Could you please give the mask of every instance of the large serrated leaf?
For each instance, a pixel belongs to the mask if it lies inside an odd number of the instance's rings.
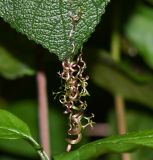
[[[74,1],[68,0],[33,0],[4,0],[0,2],[0,16],[7,22],[11,24],[11,26],[15,28],[20,32],[27,35],[29,39],[31,39],[44,46],[44,47],[49,49],[49,51],[55,53],[59,58],[61,60],[72,57],[89,37],[94,30],[97,24],[99,23],[101,16],[104,12],[105,7],[109,0],[72,0]],[[71,12],[75,15],[79,15],[79,19],[76,24],[75,31],[72,35],[71,39],[69,38],[69,34],[72,29],[72,22],[70,14]],[[72,53],[72,38],[76,46],[74,54]]]
[[[126,134],[124,135],[116,136],[104,139],[99,140],[85,145],[79,148],[78,150],[70,152],[71,153],[66,153],[56,156],[55,156],[54,160],[92,160],[97,157],[104,154],[109,153],[120,153],[130,151],[139,148],[144,147],[148,147],[153,148],[153,130],[149,130],[151,131],[144,131]]]

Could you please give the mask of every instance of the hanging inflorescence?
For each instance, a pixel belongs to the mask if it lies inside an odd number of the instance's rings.
[[[69,59],[62,62],[63,71],[59,74],[62,80],[62,83],[61,92],[59,92],[59,100],[65,108],[65,109],[64,113],[69,115],[69,126],[68,135],[70,136],[67,140],[68,144],[67,151],[70,151],[71,147],[72,144],[76,144],[81,140],[82,134],[82,129],[89,125],[92,126],[93,123],[91,119],[93,115],[90,117],[86,117],[85,118],[84,113],[85,108],[86,110],[87,104],[83,97],[89,95],[89,94],[86,88],[88,84],[87,81],[89,77],[84,75],[84,70],[86,69],[86,65],[84,61],[82,59],[82,54],[80,54],[76,61],[73,61]]]
[[[82,50],[81,53],[78,57],[76,61],[71,60],[73,59],[68,59],[62,62],[63,71],[59,74],[62,80],[62,84],[58,93],[55,93],[59,96],[59,100],[62,105],[63,105],[65,109],[64,113],[68,115],[69,115],[69,126],[68,133],[69,137],[67,139],[68,144],[67,149],[67,151],[70,151],[73,144],[77,144],[81,140],[82,134],[82,129],[89,125],[92,126],[94,122],[90,119],[95,115],[91,115],[90,117],[85,117],[84,114],[84,110],[86,109],[87,105],[86,100],[85,102],[84,97],[89,95],[87,88],[86,88],[88,84],[87,81],[89,78],[88,76],[84,75],[84,72],[86,68],[86,63],[83,61],[82,56]],[[71,24],[71,29],[68,34],[68,36],[70,40],[72,48],[72,55],[74,55],[76,51],[76,45],[74,37],[76,26],[79,21],[81,17],[81,8],[78,7],[77,11],[72,10],[71,11],[73,2],[72,0],[68,0],[69,8],[68,16],[69,16]]]

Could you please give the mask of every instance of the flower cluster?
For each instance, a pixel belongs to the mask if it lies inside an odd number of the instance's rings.
[[[62,83],[61,90],[59,93],[59,100],[65,108],[64,114],[69,114],[69,126],[68,135],[70,136],[67,140],[68,144],[67,151],[70,151],[71,149],[72,144],[76,144],[77,143],[81,140],[82,134],[82,129],[89,125],[93,126],[92,125],[93,123],[91,119],[94,116],[89,117],[85,117],[84,114],[84,110],[86,109],[87,105],[86,101],[82,99],[84,96],[88,96],[89,94],[86,88],[88,84],[87,81],[89,77],[84,75],[84,71],[86,68],[86,64],[83,60],[82,58],[82,54],[80,54],[76,61],[71,61],[73,60],[68,59],[62,62],[63,71],[59,74],[62,80]],[[85,122],[82,121],[86,120],[85,121]]]

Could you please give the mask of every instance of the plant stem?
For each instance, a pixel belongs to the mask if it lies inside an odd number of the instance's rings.
[[[45,152],[46,152],[49,157],[51,157],[50,146],[49,128],[49,124],[48,109],[48,101],[47,90],[46,77],[44,71],[42,59],[42,57],[40,54],[39,61],[39,69],[37,73],[37,80],[38,96],[38,106],[39,122],[40,138],[40,140]]]
[[[118,129],[119,134],[123,134],[126,133],[126,129],[125,114],[125,106],[124,99],[119,95],[115,95],[114,99],[115,103],[115,107],[117,119],[117,123]]]
[[[48,156],[40,145],[31,137],[29,137],[25,136],[25,140],[31,145],[35,148],[38,154],[41,159],[42,160],[50,160]]]
[[[121,47],[120,36],[118,32],[119,24],[119,16],[120,18],[119,11],[119,5],[115,5],[114,10],[114,14],[113,29],[111,43],[111,52],[113,60],[117,63],[120,61],[121,57]],[[126,128],[125,111],[125,105],[124,98],[120,95],[116,95],[118,94],[114,95],[115,107],[117,119],[117,125],[119,134],[123,134],[126,133]],[[125,153],[123,154],[122,155],[122,160],[130,160],[131,158],[130,159],[130,154]]]
[[[115,103],[115,107],[117,119],[117,125],[119,134],[123,134],[126,133],[126,128],[125,113],[125,105],[124,98],[120,95],[115,95],[114,98]],[[114,32],[112,36],[112,57],[114,60],[114,61],[118,62],[120,59],[120,39],[118,34],[116,33],[118,32]],[[125,153],[123,154],[122,155],[122,160],[130,160],[131,158],[130,159],[130,154]]]
[[[112,57],[115,62],[119,62],[120,60],[120,53],[121,55],[120,51],[120,46],[121,48],[120,44],[121,46],[120,41],[120,37],[117,31],[116,32],[116,28],[114,28],[114,30],[112,34],[111,45],[111,51]]]
[[[118,6],[115,6],[114,10],[115,16],[114,15],[113,30],[111,40],[111,54],[113,59],[117,64],[120,61],[121,57],[121,49],[120,36],[118,32],[119,20],[118,10]],[[119,134],[122,134],[126,132],[125,114],[125,106],[123,97],[121,95],[117,95],[117,93],[114,97],[115,104],[115,108],[117,117],[117,122],[118,130]]]
[[[115,95],[114,99],[115,103],[115,107],[117,119],[117,123],[118,129],[119,134],[123,134],[126,133],[126,127],[125,112],[125,103],[123,97],[122,97],[119,95]],[[130,155],[127,153],[125,153],[120,156],[122,156],[122,160],[130,160]]]
[[[41,143],[45,151],[48,155],[50,158],[50,148],[49,141],[50,143],[49,136],[49,132],[48,111],[47,94],[46,83],[46,79],[45,75],[42,71],[38,71],[37,76],[38,93],[38,98],[39,114],[39,123],[40,135]]]
[[[38,150],[37,152],[41,159],[42,160],[49,160],[49,159],[46,153],[42,151]]]

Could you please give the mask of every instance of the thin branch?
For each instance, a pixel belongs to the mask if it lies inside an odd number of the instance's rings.
[[[42,59],[43,59],[41,54],[40,53],[38,59],[39,57],[38,63],[39,67],[37,74],[37,80],[38,96],[38,110],[39,120],[39,124],[40,138],[41,144],[43,147],[45,152],[47,153],[48,157],[51,157],[50,143],[49,128],[49,120],[48,113],[49,115],[48,106],[48,100],[47,91],[46,76],[44,72],[43,62]]]
[[[39,121],[40,137],[41,143],[45,151],[48,155],[50,158],[50,147],[49,142],[50,144],[49,132],[48,115],[48,103],[47,98],[46,83],[46,79],[45,74],[41,71],[40,70],[37,74],[37,78],[38,92],[38,98],[39,114]]]
[[[121,96],[115,95],[114,100],[115,98],[115,106],[117,121],[117,125],[119,134],[123,134],[126,133],[126,127],[125,112],[125,104],[124,100]],[[125,153],[120,156],[122,156],[122,160],[130,160],[131,158],[130,159],[130,155],[129,153]]]
[[[121,96],[117,95],[115,95],[114,99],[115,103],[115,107],[117,120],[117,125],[119,134],[123,134],[126,133],[126,127],[125,112],[125,107],[124,100]]]
[[[123,160],[131,160],[131,157],[129,153],[125,153],[121,155]]]
[[[26,139],[28,143],[29,141],[29,144],[33,146],[36,150],[41,160],[50,160],[48,156],[43,149],[33,138],[25,137],[25,141]]]

